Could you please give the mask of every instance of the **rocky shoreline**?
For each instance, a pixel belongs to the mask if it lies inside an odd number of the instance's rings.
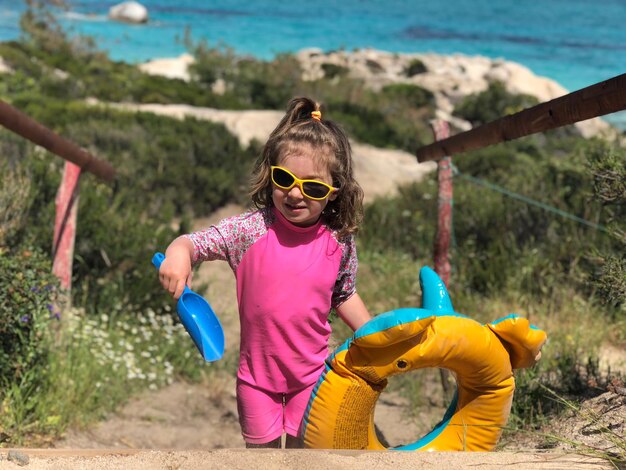
[[[462,54],[443,55],[431,53],[394,53],[372,49],[324,52],[318,48],[302,49],[294,54],[302,69],[302,79],[313,80],[323,77],[331,67],[352,78],[362,80],[366,87],[377,90],[386,85],[398,83],[415,84],[433,93],[437,117],[447,121],[458,131],[471,129],[471,123],[452,115],[455,105],[468,95],[479,93],[487,89],[491,83],[500,82],[504,84],[507,91],[513,94],[525,94],[536,97],[541,102],[546,102],[565,95],[574,90],[568,90],[552,79],[536,75],[528,68],[518,63],[501,59],[492,59],[482,56],[470,56]],[[139,69],[145,73],[186,81],[191,80],[189,68],[195,60],[192,55],[185,53],[177,57],[157,58],[137,65]],[[573,124],[581,136],[587,138],[598,136],[613,139],[620,133],[602,118],[598,117]],[[0,73],[12,73],[11,68],[0,58]],[[218,80],[214,86],[215,93],[224,89],[224,83]]]
[[[469,123],[452,115],[453,107],[466,96],[484,91],[495,81],[502,82],[510,93],[534,95],[540,102],[550,101],[570,92],[552,79],[535,75],[531,70],[521,64],[501,59],[492,59],[481,56],[469,56],[461,54],[443,55],[428,53],[393,53],[371,49],[324,52],[320,49],[303,49],[294,55],[301,65],[304,80],[314,80],[323,77],[328,66],[346,72],[349,77],[362,80],[365,85],[375,90],[392,83],[405,83],[417,85],[432,92],[435,98],[437,117],[446,120],[459,130],[466,130],[472,127]],[[140,69],[146,73],[185,80],[191,79],[187,68],[195,61],[188,53],[175,58],[156,59],[139,65]],[[613,128],[599,117],[574,124],[584,138],[610,133]]]

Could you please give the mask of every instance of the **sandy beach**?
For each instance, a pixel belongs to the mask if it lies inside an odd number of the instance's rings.
[[[405,452],[298,450],[263,450],[225,449],[210,451],[142,450],[113,451],[93,450],[81,451],[69,450],[30,450],[24,451],[29,459],[28,468],[33,470],[66,469],[112,470],[117,469],[191,469],[208,468],[218,470],[246,470],[252,468],[259,468],[270,470],[311,469],[337,469],[354,468],[406,470],[418,468],[457,469],[476,467],[486,470],[494,470],[509,466],[522,469],[593,469],[612,468],[608,463],[597,459],[568,454],[484,453],[431,452],[427,453]],[[0,469],[17,468],[17,463],[0,459]],[[2,457],[6,459],[7,452],[1,452]]]

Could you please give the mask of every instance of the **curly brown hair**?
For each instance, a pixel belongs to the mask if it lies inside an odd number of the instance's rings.
[[[297,97],[290,101],[285,115],[271,134],[255,164],[251,177],[250,194],[252,201],[257,208],[273,206],[272,197],[271,166],[277,165],[281,156],[303,147],[316,150],[309,153],[328,167],[334,187],[339,188],[336,198],[328,203],[322,214],[324,222],[332,229],[337,231],[339,238],[356,233],[363,218],[363,190],[354,178],[353,163],[350,143],[343,129],[331,120],[313,118],[311,113],[320,110],[320,105],[308,97]]]

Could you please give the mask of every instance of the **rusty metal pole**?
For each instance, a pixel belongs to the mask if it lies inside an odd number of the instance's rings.
[[[566,95],[521,111],[512,115],[508,115],[467,131],[420,148],[416,152],[417,159],[420,163],[490,146],[501,142],[513,140],[518,138],[616,112],[626,109],[626,73]]]
[[[53,262],[53,272],[60,281],[61,286],[69,292],[71,288],[72,268],[76,229],[79,186],[79,178],[82,171],[87,171],[106,181],[112,181],[115,176],[115,171],[109,163],[98,159],[85,150],[65,139],[0,99],[0,124],[17,134],[61,157],[66,160],[63,176],[56,198],[56,211],[52,254]]]
[[[449,260],[449,250],[451,235],[452,221],[453,191],[451,157],[447,156],[437,161],[438,193],[438,221],[433,250],[434,269],[445,285],[449,286],[451,266]],[[449,137],[449,125],[447,121],[439,119],[430,122],[435,141],[439,141]],[[439,369],[444,398],[450,402],[453,393],[450,372],[445,369]]]
[[[0,124],[8,129],[21,136],[80,167],[83,171],[87,171],[108,182],[113,180],[116,172],[109,163],[98,159],[82,148],[60,136],[4,101],[0,100]]]

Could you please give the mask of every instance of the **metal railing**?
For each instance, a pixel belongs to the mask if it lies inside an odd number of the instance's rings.
[[[514,114],[505,116],[475,128],[436,142],[418,149],[416,153],[417,158],[420,163],[490,146],[502,142],[553,129],[626,109],[626,73],[610,79],[526,109]]]
[[[98,159],[88,152],[42,125],[21,111],[0,99],[0,124],[15,133],[46,149],[52,153],[80,167],[82,172],[86,171],[91,173],[103,180],[109,182],[113,180],[116,173],[114,168],[107,162]]]

